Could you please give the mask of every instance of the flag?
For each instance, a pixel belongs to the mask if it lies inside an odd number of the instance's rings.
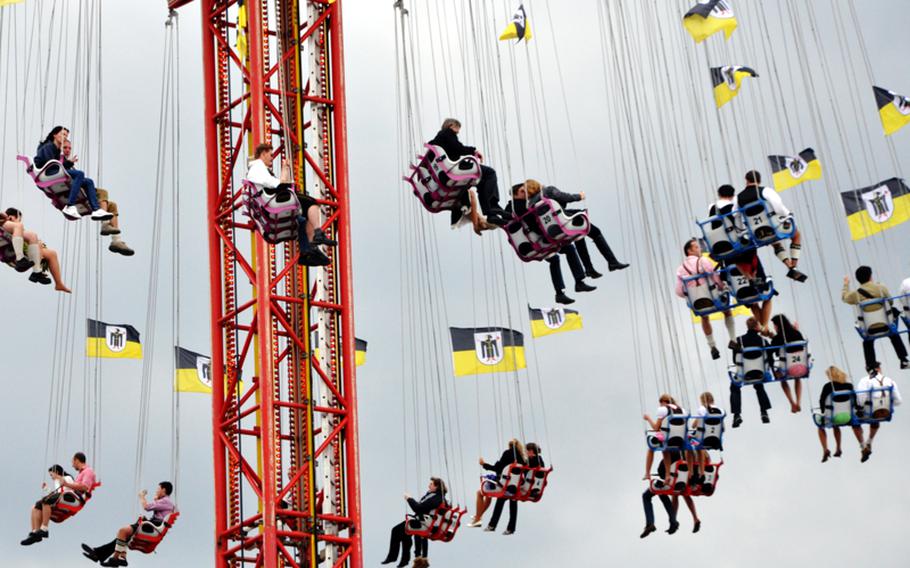
[[[891,135],[899,130],[910,122],[910,100],[908,97],[899,95],[889,90],[875,86],[873,87],[878,107],[879,113],[886,135]]]
[[[504,372],[526,368],[523,341],[523,336],[520,332],[500,327],[486,327],[482,328],[450,328],[453,348],[453,362],[455,376],[460,376]]]
[[[758,77],[757,73],[751,68],[742,66],[725,66],[719,67],[711,68],[711,75],[717,108],[721,107],[727,103],[739,94],[741,84],[743,77]]]
[[[21,3],[25,0],[0,0],[0,7],[15,4]]]
[[[532,337],[541,337],[557,333],[582,329],[582,319],[580,315],[577,311],[559,307],[551,308],[531,308],[529,305],[529,313],[531,321],[531,327]]]
[[[806,148],[795,157],[787,156],[768,156],[773,174],[773,181],[775,189],[782,191],[808,180],[821,179],[822,175],[822,168],[812,148]]]
[[[901,178],[892,178],[873,186],[845,192],[841,194],[847,217],[852,239],[859,240],[873,235],[898,225],[910,219],[910,189]]]
[[[133,326],[125,324],[111,324],[87,318],[86,357],[115,358],[123,358],[142,359],[142,354],[139,333]]]
[[[247,8],[244,0],[238,0],[238,8],[236,24],[236,29],[237,33],[235,46],[240,56],[241,61],[246,60],[248,51],[247,28]]]
[[[175,382],[174,387],[176,391],[183,392],[212,393],[211,364],[211,358],[175,345],[175,357],[176,361]]]
[[[355,337],[355,348],[356,352],[355,357],[355,365],[359,367],[360,366],[366,363],[367,345],[367,341]]]
[[[500,41],[513,39],[529,41],[533,37],[531,31],[530,25],[524,8],[522,3],[518,8],[507,26],[499,38]]]
[[[696,42],[700,43],[710,36],[719,31],[724,30],[725,38],[729,39],[738,24],[730,4],[725,0],[698,0],[697,4],[686,13],[683,19],[683,25]]]

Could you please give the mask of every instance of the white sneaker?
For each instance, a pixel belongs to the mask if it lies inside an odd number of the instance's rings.
[[[482,520],[474,520],[469,523],[465,526],[472,528],[476,528],[482,526]]]
[[[81,216],[76,206],[74,205],[67,205],[62,211],[63,215],[68,219],[73,220],[80,220]]]
[[[113,214],[100,208],[92,212],[91,217],[92,220],[100,221],[104,221],[109,220],[113,218]]]

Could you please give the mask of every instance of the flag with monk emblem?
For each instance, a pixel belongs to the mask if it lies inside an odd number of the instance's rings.
[[[562,332],[582,329],[582,319],[580,314],[576,311],[559,307],[547,308],[533,308],[529,306],[529,314],[531,321],[531,331],[533,337],[541,337]]]
[[[175,345],[176,370],[175,375],[175,390],[181,392],[212,393],[211,358]]]
[[[514,14],[510,22],[499,38],[500,41],[512,39],[516,39],[520,42],[523,39],[528,42],[532,37],[531,29],[524,6],[520,5]]]
[[[805,181],[818,179],[822,178],[822,167],[812,148],[807,148],[795,156],[768,156],[773,176],[775,190],[782,191],[795,186]]]
[[[506,328],[496,327],[470,328],[453,328],[450,331],[453,349],[453,363],[455,376],[461,376],[505,372],[526,368],[523,340],[523,336],[520,332]]]
[[[142,351],[139,333],[133,326],[126,324],[112,324],[87,318],[86,356],[94,358],[123,358],[142,359]]]
[[[874,86],[874,91],[881,121],[886,135],[891,135],[899,130],[910,122],[910,98],[895,93],[889,90],[880,87]]]
[[[859,240],[877,234],[907,221],[910,217],[910,189],[901,178],[892,178],[876,185],[845,192],[841,194],[848,221],[852,239]]]
[[[700,43],[710,36],[719,31],[724,30],[726,40],[730,38],[738,23],[728,0],[698,0],[697,4],[686,13],[683,19],[683,25],[696,42]]]
[[[711,68],[711,75],[714,92],[715,100],[717,108],[722,107],[734,98],[739,95],[743,78],[748,77],[758,77],[757,73],[752,69],[744,66],[725,66]]]

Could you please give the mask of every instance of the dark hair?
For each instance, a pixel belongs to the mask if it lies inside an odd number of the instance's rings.
[[[688,256],[688,250],[693,244],[697,243],[698,240],[695,238],[691,238],[684,244],[683,253],[684,251],[684,256]]]
[[[881,367],[881,363],[875,360],[872,364],[868,365],[866,369],[870,374],[876,371]]]
[[[76,452],[73,457],[73,459],[78,461],[83,464],[87,463],[86,455],[82,452]]]
[[[441,129],[442,130],[452,129],[450,128],[455,127],[461,128],[461,124],[459,120],[454,118],[445,118],[442,124]]]
[[[759,172],[755,170],[750,170],[752,171],[747,172],[745,176],[747,183],[761,183],[761,176]]]
[[[872,277],[872,271],[871,267],[863,265],[858,268],[855,272],[855,276],[858,281],[862,284],[866,283],[870,281]]]
[[[511,194],[513,195],[524,185],[523,183],[519,183],[511,186]]]
[[[5,210],[6,215],[11,216],[21,217],[22,215],[21,211],[15,208],[11,207]]]
[[[255,147],[254,152],[254,159],[259,159],[262,154],[268,151],[269,153],[273,149],[271,143],[260,143]]]
[[[433,482],[437,489],[437,491],[444,495],[447,493],[447,489],[446,485],[442,479],[437,477],[431,477],[431,481]]]
[[[789,340],[798,336],[798,332],[794,327],[792,323],[786,315],[782,314],[776,314],[771,319],[771,321],[777,328],[782,335],[786,344]]]
[[[160,487],[164,490],[166,495],[170,496],[172,494],[173,490],[173,485],[171,482],[167,481],[163,481],[159,483],[159,487]]]
[[[62,466],[58,464],[53,464],[48,470],[49,473],[53,473],[61,476],[65,475],[65,471]]]
[[[45,143],[53,141],[53,138],[60,132],[64,130],[69,130],[62,126],[58,125],[53,127],[49,133],[41,143]]]
[[[530,442],[526,444],[526,451],[533,451],[536,455],[540,455],[541,452],[539,447],[536,443],[532,442]]]
[[[717,192],[719,197],[726,198],[732,198],[735,194],[735,189],[732,185],[726,184],[719,187]]]

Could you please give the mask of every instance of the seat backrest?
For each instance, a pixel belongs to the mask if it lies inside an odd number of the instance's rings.
[[[739,374],[743,382],[750,383],[763,382],[768,372],[766,354],[766,350],[762,348],[747,348],[743,350],[739,366]]]
[[[788,378],[803,378],[809,375],[811,364],[810,355],[808,349],[807,342],[793,342],[795,343],[785,345],[781,351],[785,371]]]
[[[663,429],[666,436],[666,447],[676,449],[688,447],[687,441],[689,416],[684,414],[669,414],[664,420]]]

